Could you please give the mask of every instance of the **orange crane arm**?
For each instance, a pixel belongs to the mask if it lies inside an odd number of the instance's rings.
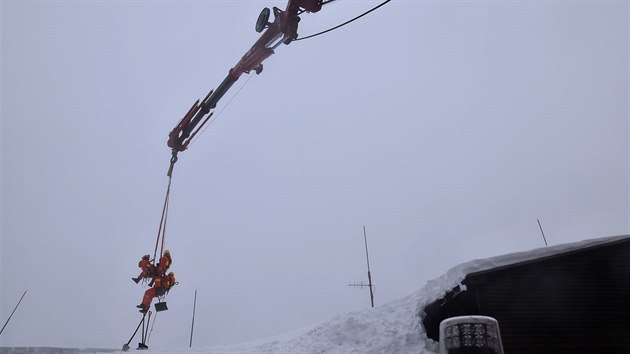
[[[210,91],[202,101],[197,100],[176,126],[169,134],[168,145],[173,151],[173,156],[175,160],[177,152],[184,151],[197,133],[212,115],[212,111],[219,101],[243,73],[248,73],[253,70],[259,75],[262,70],[262,62],[274,53],[275,48],[283,43],[288,45],[292,41],[298,37],[297,30],[300,19],[299,15],[303,12],[316,12],[320,10],[324,0],[288,0],[285,10],[273,7],[274,20],[271,24],[268,21],[271,11],[265,7],[261,12],[256,23],[257,32],[264,31],[260,37],[244,55],[234,67],[230,69],[227,76],[215,90]]]

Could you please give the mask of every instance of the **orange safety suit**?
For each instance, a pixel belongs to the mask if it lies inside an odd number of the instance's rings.
[[[143,298],[142,303],[143,310],[148,310],[154,297],[162,296],[161,295],[165,292],[163,286],[162,288],[161,279],[159,278],[155,278],[153,287],[152,287],[145,291]]]
[[[153,271],[153,266],[148,258],[144,258],[138,263],[138,267],[142,270],[140,274],[137,278],[139,280],[152,275]]]
[[[158,297],[163,295],[175,285],[176,281],[174,275],[170,274],[165,276],[155,278],[154,286],[146,291],[145,292],[142,303],[143,308],[146,312],[150,306],[153,298]]]
[[[170,253],[165,253],[160,259],[159,263],[158,264],[158,269],[159,275],[164,275],[171,265],[172,261],[172,259],[170,255]]]

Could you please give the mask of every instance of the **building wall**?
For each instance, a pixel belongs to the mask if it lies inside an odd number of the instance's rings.
[[[468,290],[458,293],[456,289],[446,298],[426,307],[424,322],[427,334],[435,336],[435,322],[439,325],[440,319],[457,315],[478,314],[494,317],[499,321],[505,352],[510,354],[525,353],[630,353],[630,240],[603,245],[524,263],[468,275],[463,282]]]

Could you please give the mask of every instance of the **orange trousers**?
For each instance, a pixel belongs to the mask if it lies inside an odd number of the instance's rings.
[[[164,293],[162,289],[160,288],[152,287],[145,291],[144,298],[143,296],[142,304],[145,309],[149,308],[153,299],[154,298],[159,296],[163,294]]]

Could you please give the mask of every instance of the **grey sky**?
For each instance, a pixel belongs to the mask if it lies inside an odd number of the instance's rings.
[[[219,117],[180,157],[174,176],[166,241],[180,285],[168,295],[169,311],[159,315],[151,340],[155,347],[187,346],[194,290],[198,289],[195,345],[202,346],[247,341],[321,322],[339,313],[369,307],[368,292],[346,287],[349,282],[366,280],[362,225],[367,227],[377,305],[403,297],[460,262],[544,246],[536,220],[541,220],[550,245],[628,232],[628,1],[393,1],[376,12],[333,33],[278,48],[260,76],[254,76]],[[285,1],[3,1],[2,10],[2,209],[0,318],[4,321],[24,290],[30,290],[0,341],[0,345],[122,346],[140,319],[136,309],[144,290],[132,282],[140,255],[153,251],[167,179],[165,175],[170,156],[166,136],[194,101],[215,87],[258,37],[253,25],[262,7],[284,7]],[[298,33],[304,36],[329,28],[375,6],[379,1],[340,1],[315,14],[303,14]],[[249,77],[243,76],[227,96],[219,111]]]

